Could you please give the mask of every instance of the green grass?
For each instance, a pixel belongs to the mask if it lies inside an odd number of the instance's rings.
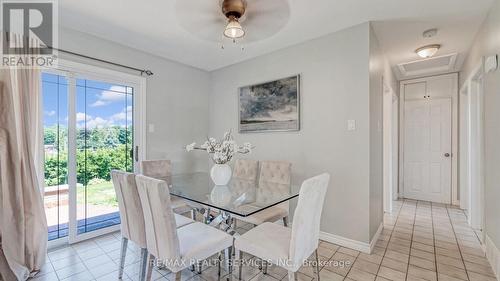
[[[114,188],[112,182],[104,182],[99,184],[89,185],[85,188],[84,186],[80,186],[76,189],[78,190],[77,195],[78,204],[83,204],[85,201],[85,190],[87,194],[87,204],[96,205],[102,205],[116,207],[118,205]]]

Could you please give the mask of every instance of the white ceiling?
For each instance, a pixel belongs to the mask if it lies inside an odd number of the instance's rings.
[[[450,55],[448,54],[458,53],[458,55],[454,70],[460,70],[463,62],[481,24],[484,19],[492,1],[484,0],[468,1],[476,6],[472,9],[470,9],[466,12],[452,11],[446,16],[422,16],[417,19],[394,19],[374,22],[373,27],[384,51],[390,62],[394,67],[394,73],[401,79],[413,78],[410,76],[402,76],[400,72],[395,67],[397,64],[421,60],[421,59],[414,51],[419,47],[431,44],[442,44],[441,48],[435,56]],[[437,28],[438,32],[437,36],[430,38],[424,38],[421,33],[432,28]],[[456,5],[462,8],[466,8],[462,1]],[[435,74],[437,72],[430,72],[426,75]],[[440,3],[445,1],[435,1]],[[446,9],[445,5],[442,9]]]
[[[290,12],[288,23],[274,35],[266,39],[245,44],[245,50],[231,46],[221,49],[218,42],[200,39],[180,26],[176,13],[176,0],[87,0],[83,1],[67,0],[60,0],[60,25],[88,33],[195,67],[210,71],[334,32],[367,21],[375,21],[374,28],[384,50],[393,65],[416,59],[413,50],[425,43],[442,43],[443,47],[438,54],[445,54],[449,52],[466,52],[471,44],[477,30],[494,0],[312,0],[288,0]],[[438,36],[430,40],[424,40],[421,35],[424,29],[435,27],[440,29]],[[218,5],[219,0],[206,0]],[[249,6],[257,0],[247,0]]]

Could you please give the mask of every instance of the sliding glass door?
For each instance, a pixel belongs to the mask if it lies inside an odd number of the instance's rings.
[[[43,109],[44,143],[44,202],[46,215],[48,226],[48,234],[49,240],[60,238],[68,235],[69,212],[68,205],[69,200],[68,171],[68,81],[65,76],[47,73],[42,73],[42,80]]]
[[[137,104],[139,100],[137,96],[141,85],[133,80],[110,78],[106,75],[99,76],[95,71],[90,73],[86,72],[53,70],[42,73],[42,83],[45,156],[44,162],[45,176],[45,208],[49,229],[49,241],[68,236],[71,243],[118,229],[120,221],[116,196],[110,177],[110,171],[115,169],[131,172],[135,171],[140,158],[138,146],[141,133]]]
[[[131,87],[84,79],[76,79],[76,132],[77,188],[77,210],[78,234],[84,233],[100,229],[120,223],[115,191],[110,178],[110,171],[115,169],[129,172],[133,172],[133,158],[132,154],[133,142],[133,88]]]

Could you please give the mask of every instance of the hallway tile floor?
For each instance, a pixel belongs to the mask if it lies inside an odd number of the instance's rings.
[[[351,281],[421,280],[434,281],[440,280],[447,281],[496,281],[495,276],[482,250],[476,234],[467,224],[465,214],[459,209],[445,205],[413,200],[395,201],[393,214],[386,214],[384,220],[384,228],[371,255],[360,252],[323,241],[320,242],[319,255],[323,265],[320,271],[321,280],[328,281],[346,280]],[[85,281],[93,280],[100,281],[116,280],[120,249],[120,233],[115,233],[51,251],[49,251],[47,262],[42,271],[34,280],[57,281],[62,280]],[[262,280],[274,281],[279,280],[288,280],[284,269],[271,265],[266,276],[257,267],[249,265],[243,268],[243,280],[257,281]],[[138,280],[139,262],[138,249],[129,243],[126,261],[124,280]],[[182,280],[201,281],[217,280],[217,270],[215,266],[206,266],[200,275],[185,269],[182,273]],[[173,280],[174,275],[168,271],[154,269],[152,280]],[[302,267],[298,275],[299,280],[315,280],[312,267]],[[250,229],[250,225],[239,224],[238,232],[242,233]],[[223,271],[225,278],[220,280],[225,280],[230,275]],[[233,271],[238,273],[238,267]]]

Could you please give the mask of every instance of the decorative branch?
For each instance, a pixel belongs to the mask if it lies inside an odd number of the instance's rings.
[[[254,147],[249,143],[245,143],[241,146],[236,143],[233,138],[231,131],[225,133],[223,138],[219,141],[214,138],[208,138],[207,136],[207,141],[200,146],[197,146],[194,142],[190,144],[185,147],[186,151],[199,150],[203,150],[210,154],[212,161],[216,164],[225,164],[229,162],[233,159],[235,153],[244,154],[252,153],[251,152]]]

